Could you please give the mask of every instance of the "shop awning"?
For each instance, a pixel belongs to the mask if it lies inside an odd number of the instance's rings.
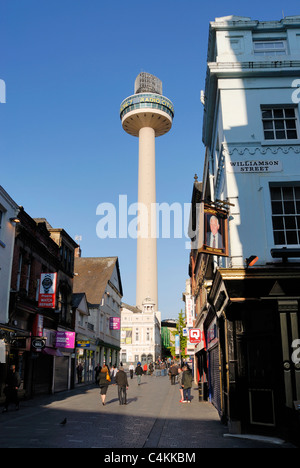
[[[58,357],[62,357],[64,356],[59,349],[49,348],[47,347],[45,348],[41,351],[45,354]]]

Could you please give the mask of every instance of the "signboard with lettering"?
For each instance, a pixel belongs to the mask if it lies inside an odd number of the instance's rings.
[[[38,307],[43,308],[55,308],[56,296],[57,273],[42,273],[40,277],[39,293],[38,302]]]
[[[192,328],[194,325],[194,300],[193,296],[189,295],[186,295],[185,301],[186,307],[185,306],[186,312],[186,325],[188,328]]]
[[[227,161],[227,172],[240,173],[248,174],[272,172],[281,172],[283,168],[282,167],[282,162],[279,160],[243,160],[239,161]]]
[[[200,329],[191,329],[189,332],[189,339],[190,343],[195,344],[200,343],[202,340],[202,334]]]
[[[57,331],[56,336],[56,348],[66,348],[71,349],[75,347],[75,332],[63,331]]]
[[[109,320],[109,329],[112,330],[120,330],[120,325],[121,321],[120,317],[110,317]]]
[[[90,348],[90,341],[85,340],[81,340],[76,342],[76,347],[79,348]]]

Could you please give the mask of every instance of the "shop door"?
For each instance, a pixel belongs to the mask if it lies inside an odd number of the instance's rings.
[[[218,345],[211,349],[209,353],[210,383],[209,388],[211,401],[221,415],[221,397],[220,376],[220,372],[219,351],[219,347]]]
[[[248,389],[249,407],[250,425],[275,426],[276,422],[275,418],[274,387],[274,372],[273,367],[274,357],[272,354],[272,339],[267,336],[262,337],[258,337],[248,340],[247,346],[248,350]]]
[[[54,392],[65,391],[63,390],[68,390],[69,374],[69,357],[56,357],[55,360],[55,365],[54,386]]]

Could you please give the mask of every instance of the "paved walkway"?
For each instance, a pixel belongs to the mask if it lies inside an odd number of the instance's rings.
[[[129,449],[156,448],[183,449],[216,448],[288,447],[288,444],[278,445],[266,442],[228,437],[227,428],[220,423],[218,413],[210,403],[198,401],[198,393],[196,387],[192,392],[192,403],[179,404],[180,396],[178,385],[171,386],[168,377],[142,376],[142,384],[138,387],[136,378],[129,380],[128,404],[123,406],[118,405],[117,386],[109,386],[105,407],[101,405],[99,389],[94,386],[78,387],[72,391],[50,396],[43,396],[21,403],[20,411],[16,412],[12,406],[8,413],[0,414],[0,447],[30,447],[37,448],[54,447],[87,448],[124,448]],[[65,425],[60,424],[66,417],[67,421]]]

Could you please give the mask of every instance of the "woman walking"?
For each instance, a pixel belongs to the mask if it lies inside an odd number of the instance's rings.
[[[179,389],[181,397],[180,402],[181,404],[184,400],[183,389],[182,385],[182,381],[183,373],[181,367],[179,367],[178,370],[178,377]]]
[[[105,401],[107,392],[108,386],[111,380],[110,377],[109,368],[105,365],[107,364],[103,363],[103,366],[99,375],[99,381],[100,393],[103,407],[105,405]]]

